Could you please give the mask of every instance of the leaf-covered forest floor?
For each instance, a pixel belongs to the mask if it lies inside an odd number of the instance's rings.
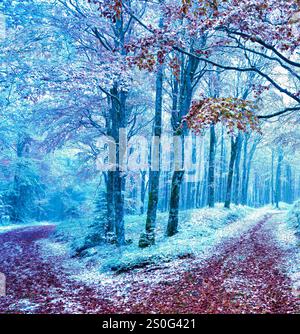
[[[201,208],[181,211],[180,216],[179,232],[171,238],[166,237],[165,231],[168,221],[168,212],[158,212],[156,228],[156,244],[151,247],[142,249],[138,247],[138,241],[145,228],[146,215],[126,215],[125,219],[126,231],[126,240],[130,242],[126,246],[116,250],[115,244],[100,244],[78,254],[77,250],[85,244],[85,239],[90,237],[98,229],[90,226],[91,219],[75,219],[71,221],[67,220],[60,222],[51,238],[41,241],[45,253],[66,252],[75,258],[80,257],[80,263],[90,267],[89,271],[85,271],[80,274],[81,278],[92,282],[96,280],[100,272],[106,272],[112,270],[116,272],[120,272],[150,264],[164,263],[189,256],[202,257],[206,253],[211,251],[211,247],[225,238],[236,235],[249,228],[257,218],[266,208],[255,210],[247,206],[233,205],[229,211],[221,203],[217,203],[215,208]],[[91,267],[96,268],[94,272]]]
[[[299,262],[299,247],[286,230],[283,214],[272,210],[260,215],[247,230],[241,230],[239,235],[230,235],[217,244],[210,256],[199,258],[191,256],[130,271],[88,284],[74,278],[78,269],[64,265],[68,260],[63,252],[47,254],[42,250],[40,242],[47,239],[55,229],[54,225],[28,227],[10,231],[0,234],[1,253],[0,258],[0,271],[7,276],[7,297],[0,297],[0,313],[299,313],[299,276],[296,271],[290,276],[290,267]]]

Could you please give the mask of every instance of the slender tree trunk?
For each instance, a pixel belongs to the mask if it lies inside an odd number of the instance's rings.
[[[195,208],[199,208],[200,207],[201,195],[201,182],[200,178],[201,174],[200,171],[202,167],[201,161],[202,163],[202,156],[201,159],[199,154],[199,162],[198,164],[196,173],[195,178],[195,183],[196,181],[195,188],[196,186],[195,193]]]
[[[259,140],[255,140],[250,150],[249,155],[246,171],[246,175],[245,190],[245,196],[244,200],[245,206],[247,203],[248,195],[248,191],[250,176],[252,162]]]
[[[246,205],[247,203],[247,196],[246,192],[247,192],[246,188],[247,176],[247,168],[248,152],[248,148],[249,134],[246,133],[245,135],[243,149],[243,164],[242,183],[242,205]]]
[[[115,82],[108,95],[111,101],[110,118],[110,134],[114,139],[116,146],[116,167],[113,173],[113,193],[114,215],[114,227],[116,235],[116,242],[119,247],[126,244],[125,237],[124,212],[124,196],[126,180],[126,176],[124,175],[123,164],[124,164],[127,147],[127,133],[121,135],[121,129],[125,131],[127,122],[126,115],[127,114],[126,110],[127,92],[120,87],[118,82]],[[126,55],[125,42],[125,35],[127,27],[124,26],[123,14],[121,14],[116,20],[114,24],[114,48],[119,51],[121,55]]]
[[[141,199],[140,213],[141,215],[144,214],[145,201],[146,189],[146,171],[141,171],[140,176],[141,174],[141,184],[140,201]]]
[[[271,195],[270,188],[270,179],[269,179],[265,181],[265,188],[264,197],[264,201],[263,205],[269,204],[270,202],[270,193]]]
[[[240,133],[236,139],[232,138],[231,139],[231,151],[229,167],[227,182],[226,193],[226,195],[224,207],[226,208],[230,208],[231,199],[232,187],[232,183],[234,168],[234,164],[236,159],[238,143],[240,139]]]
[[[167,236],[171,236],[175,235],[178,231],[178,222],[179,204],[178,206],[179,201],[180,187],[184,175],[184,171],[175,171],[173,174],[172,183],[170,204],[169,219],[167,229]]]
[[[243,138],[242,135],[239,135],[238,143],[237,148],[237,152],[235,166],[235,176],[234,191],[233,195],[234,199],[234,202],[237,206],[240,202],[240,168],[241,154]]]
[[[173,108],[172,119],[174,135],[174,140],[181,139],[182,149],[181,160],[181,169],[175,167],[172,179],[171,190],[170,206],[169,211],[169,217],[167,229],[167,236],[171,236],[177,232],[178,220],[179,207],[180,199],[180,189],[184,174],[184,154],[183,150],[184,146],[184,138],[187,133],[186,125],[183,129],[179,129],[179,125],[182,118],[184,116],[188,113],[191,104],[193,89],[193,84],[195,73],[199,64],[199,60],[195,58],[189,57],[187,67],[182,70],[183,74],[180,82],[181,82],[179,97],[179,113],[175,111],[177,111],[177,104],[178,86],[176,87],[178,84],[178,80],[175,79],[176,84],[175,83],[173,96],[177,96],[176,97],[173,102]],[[176,102],[174,106],[174,101]]]
[[[226,162],[225,161],[225,151],[224,132],[224,127],[222,127],[221,141],[220,156],[219,176],[219,182],[218,201],[221,202],[222,202],[224,198],[223,197],[224,179],[225,169]]]
[[[201,196],[200,207],[204,207],[206,205],[207,193],[207,184],[208,166],[208,160],[204,153],[204,176],[201,183]]]
[[[122,91],[119,92],[116,86],[111,90],[112,97],[112,108],[111,112],[112,122],[112,135],[115,141],[116,145],[116,157],[117,163],[115,172],[113,170],[114,176],[114,210],[115,214],[114,217],[115,221],[116,241],[118,246],[125,245],[125,237],[124,214],[124,199],[125,177],[123,171],[123,165],[125,157],[126,149],[126,144],[127,138],[120,137],[126,135],[126,133],[122,134],[119,129],[125,129],[126,119],[126,110],[125,106],[126,102],[126,93]]]
[[[115,197],[115,218],[116,228],[117,246],[121,246],[125,244],[125,236],[124,215],[124,194],[123,190],[124,186],[124,177],[121,176],[121,171],[117,171],[115,174],[115,180],[114,184],[115,194],[114,199]]]
[[[28,158],[27,143],[29,145],[30,139],[27,135],[23,133],[18,133],[18,139],[16,149],[17,157],[17,161],[13,185],[13,190],[10,196],[10,208],[11,206],[10,215],[10,220],[15,223],[22,223],[26,218],[26,212],[28,208],[28,203],[30,199],[30,194],[29,187],[24,176],[26,174],[27,164],[24,159]]]
[[[272,148],[272,153],[271,170],[271,202],[273,206],[275,201],[274,190],[274,151]]]
[[[168,211],[168,207],[169,191],[169,180],[170,176],[169,175],[169,171],[165,171],[164,176],[164,184],[163,201],[163,210],[164,212]]]
[[[108,171],[107,174],[106,190],[107,204],[107,212],[109,213],[107,219],[107,230],[106,232],[111,234],[111,233],[115,234],[116,233],[115,226],[115,219],[114,200],[114,172],[112,171]]]
[[[291,204],[293,201],[293,194],[292,177],[292,171],[291,167],[287,162],[286,167],[286,182],[285,197],[285,201],[289,204]]]
[[[211,209],[215,206],[215,160],[216,140],[215,128],[213,124],[210,128],[210,138],[209,157],[208,178],[208,205]]]
[[[276,174],[276,181],[275,198],[276,208],[279,208],[279,203],[281,199],[281,173],[283,157],[283,152],[281,148],[279,148],[278,151],[278,156]]]
[[[159,190],[160,170],[161,161],[160,157],[161,151],[160,143],[162,131],[162,106],[163,84],[163,66],[161,65],[158,70],[156,78],[156,104],[155,109],[154,132],[154,139],[152,148],[151,161],[151,166],[149,172],[149,190],[148,205],[145,232],[140,236],[139,246],[142,248],[147,247],[155,243],[155,232]]]
[[[258,172],[255,172],[254,177],[254,206],[257,207],[259,206],[260,200],[260,193],[262,185],[260,185],[259,181],[259,177],[257,173]]]

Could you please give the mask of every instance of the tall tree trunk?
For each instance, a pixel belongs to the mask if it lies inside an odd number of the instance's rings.
[[[275,194],[275,198],[276,208],[279,208],[279,203],[281,199],[281,173],[283,157],[283,152],[281,148],[279,148],[278,151],[278,156],[276,174],[276,183]]]
[[[107,212],[109,213],[107,219],[107,230],[106,232],[110,234],[114,234],[116,233],[115,226],[115,219],[114,200],[114,172],[112,171],[108,171],[107,174],[106,190],[107,206]]]
[[[285,201],[289,204],[293,203],[293,194],[292,177],[292,170],[290,164],[287,163],[286,166],[286,182],[285,197]]]
[[[141,174],[141,182],[140,199],[141,203],[140,208],[140,213],[141,215],[144,214],[145,201],[146,191],[146,171],[141,171],[140,176]]]
[[[175,78],[173,97],[175,96],[173,102],[172,125],[173,123],[174,138],[175,142],[181,140],[182,145],[181,164],[181,169],[175,167],[173,174],[171,188],[171,193],[168,224],[166,235],[171,236],[177,233],[178,219],[180,196],[180,189],[184,174],[184,154],[183,150],[184,146],[184,138],[188,131],[187,130],[186,126],[182,129],[179,128],[180,122],[183,116],[184,116],[188,113],[191,103],[193,91],[193,83],[196,71],[199,64],[199,60],[189,56],[186,68],[183,67],[179,97],[179,113],[177,111],[178,80]],[[174,152],[176,157],[176,152]]]
[[[242,205],[247,205],[248,199],[248,189],[252,162],[257,146],[260,140],[260,138],[255,139],[251,148],[248,157],[248,145],[250,136],[246,132],[244,140],[243,157],[243,165],[242,186],[242,199],[241,201]]]
[[[226,194],[226,195],[224,207],[226,208],[230,208],[231,199],[232,187],[232,183],[234,168],[234,164],[236,159],[238,143],[239,143],[241,137],[239,133],[236,139],[232,138],[231,139],[231,150],[229,168],[227,181]]]
[[[163,212],[164,212],[168,211],[168,207],[169,191],[169,180],[170,176],[169,175],[169,171],[165,171],[164,174],[164,182],[163,199]]]
[[[224,127],[222,127],[221,141],[220,156],[219,176],[218,197],[218,201],[221,202],[222,202],[224,198],[223,194],[224,184],[225,164],[226,166],[225,157],[225,151],[224,132]]]
[[[215,204],[215,160],[216,140],[215,128],[213,124],[210,128],[210,138],[209,157],[208,178],[208,207],[213,208]]]
[[[254,174],[254,187],[253,191],[254,195],[254,207],[258,207],[260,202],[260,191],[262,186],[259,181],[259,177],[256,171]]]
[[[10,220],[16,223],[22,223],[26,218],[26,211],[28,208],[28,202],[30,199],[30,195],[29,186],[26,181],[26,177],[23,176],[27,173],[26,169],[28,168],[27,164],[24,159],[28,158],[28,149],[27,149],[30,139],[27,135],[23,133],[18,133],[18,139],[16,149],[17,157],[17,161],[13,185],[13,190],[10,196],[10,208],[11,206],[10,215]]]
[[[170,207],[168,224],[167,229],[167,236],[171,236],[175,235],[178,231],[178,227],[179,201],[180,187],[184,175],[184,171],[180,170],[182,171],[174,171],[172,179],[171,192]]]
[[[273,206],[275,201],[274,190],[274,149],[272,149],[272,153],[271,168],[271,202]]]
[[[158,205],[159,185],[160,175],[161,161],[160,157],[161,153],[161,148],[162,120],[162,107],[163,85],[163,67],[164,66],[160,65],[156,77],[156,101],[155,108],[154,131],[154,139],[152,145],[151,162],[151,166],[149,172],[149,186],[148,205],[145,232],[140,236],[139,246],[142,248],[147,247],[155,243],[155,232],[157,211]]]
[[[234,202],[237,206],[240,202],[240,167],[241,155],[243,138],[241,134],[240,137],[238,141],[237,150],[236,160],[235,165],[235,173],[234,192],[233,191],[234,198]]]
[[[246,205],[247,203],[247,192],[246,188],[247,176],[247,169],[248,151],[248,147],[249,135],[247,132],[245,135],[243,149],[243,164],[242,183],[242,197],[241,201],[242,205]]]
[[[126,93],[122,91],[118,91],[116,86],[111,90],[112,100],[112,108],[111,112],[112,122],[112,135],[115,141],[116,145],[116,159],[117,163],[115,171],[113,171],[114,175],[114,208],[115,216],[114,214],[115,224],[116,237],[117,245],[120,246],[125,245],[125,237],[124,214],[124,192],[125,184],[126,180],[123,171],[123,166],[125,158],[127,141],[127,133],[121,133],[121,129],[125,130],[126,120]]]
[[[250,150],[248,160],[246,171],[246,177],[245,188],[245,192],[244,197],[245,195],[244,201],[245,205],[247,204],[248,192],[248,191],[250,176],[252,162],[257,146],[259,142],[259,139],[255,139],[253,144]]]
[[[120,131],[121,129],[125,131],[127,123],[126,110],[127,92],[120,87],[119,82],[115,81],[113,86],[107,94],[108,98],[111,102],[111,105],[109,117],[109,134],[113,138],[116,145],[116,163],[115,170],[112,171],[113,175],[113,196],[114,216],[113,214],[114,224],[111,224],[112,228],[116,233],[115,237],[117,245],[121,246],[125,245],[124,205],[124,197],[126,178],[123,170],[125,157],[127,153],[127,134]],[[120,17],[116,18],[113,29],[114,33],[114,48],[119,51],[121,55],[126,56],[125,39],[125,34],[128,27],[124,26],[123,16],[121,13]]]
[[[201,183],[202,187],[201,192],[201,196],[200,207],[204,207],[206,205],[207,191],[207,184],[208,166],[208,162],[206,157],[205,156],[204,171],[204,176]]]
[[[125,245],[125,236],[124,215],[124,184],[125,180],[123,176],[121,175],[122,171],[117,171],[115,174],[115,180],[114,184],[115,188],[115,217],[116,231],[117,245],[120,246]]]

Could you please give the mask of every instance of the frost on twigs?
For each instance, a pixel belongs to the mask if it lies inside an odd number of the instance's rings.
[[[259,120],[255,115],[254,111],[257,108],[253,102],[245,100],[230,97],[228,98],[206,98],[193,102],[189,112],[182,120],[182,126],[185,121],[187,125],[195,134],[201,134],[209,127],[220,122],[228,128],[228,132],[233,134],[239,130],[245,132],[251,130],[260,132],[260,127]]]

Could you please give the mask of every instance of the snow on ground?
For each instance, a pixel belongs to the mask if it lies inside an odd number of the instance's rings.
[[[40,226],[54,225],[54,223],[44,222],[29,222],[31,223],[16,224],[4,225],[0,225],[0,233],[5,233],[14,230],[22,228],[26,228]]]
[[[220,204],[213,209],[205,208],[186,211],[181,213],[179,233],[171,238],[166,238],[164,233],[167,222],[167,214],[158,214],[156,245],[146,249],[139,249],[138,244],[138,239],[144,228],[145,216],[132,216],[126,217],[127,237],[135,242],[117,250],[115,245],[106,245],[93,248],[91,255],[82,259],[74,258],[70,261],[69,256],[74,246],[74,239],[77,242],[89,232],[83,221],[69,223],[65,222],[57,226],[57,231],[51,239],[45,239],[39,242],[45,254],[63,252],[68,258],[64,265],[64,269],[73,275],[76,280],[84,281],[89,284],[111,285],[120,283],[123,292],[126,293],[126,285],[123,280],[128,279],[128,273],[122,274],[129,268],[147,265],[143,270],[135,269],[130,272],[131,279],[141,282],[156,284],[163,280],[173,281],[184,271],[188,269],[190,262],[185,258],[191,258],[195,261],[201,262],[209,258],[214,252],[214,248],[225,240],[236,237],[247,231],[270,211],[270,206],[259,209],[253,209],[241,206],[233,206],[231,210],[226,209]],[[157,269],[163,269],[163,275],[157,275]],[[112,270],[117,270],[122,273],[116,276]]]
[[[294,206],[287,208],[290,210],[282,211],[277,211],[278,215],[274,216],[272,221],[281,222],[273,225],[277,227],[273,231],[275,237],[277,241],[280,245],[287,253],[286,262],[284,265],[284,269],[292,281],[295,295],[299,296],[300,290],[300,243],[299,236],[296,235],[298,225],[295,221],[295,213],[300,215],[300,211],[297,210],[300,209],[300,202],[296,202]]]
[[[282,271],[288,263],[290,253],[277,245],[271,234],[278,230],[273,226],[280,226],[285,212],[267,207],[259,209],[251,209],[244,207],[234,207],[230,211],[218,206],[214,209],[199,209],[182,213],[179,233],[171,238],[165,238],[164,233],[168,215],[159,215],[158,226],[157,245],[141,251],[137,244],[139,235],[143,230],[145,217],[127,217],[128,237],[133,239],[133,243],[118,250],[114,245],[94,247],[94,255],[82,258],[75,257],[71,258],[73,243],[72,239],[77,239],[88,232],[87,223],[79,222],[57,224],[57,231],[49,238],[49,234],[54,232],[54,226],[35,227],[1,235],[4,245],[3,267],[8,278],[8,290],[10,297],[0,310],[25,313],[41,312],[46,313],[115,313],[126,313],[139,312],[156,313],[180,311],[191,313],[191,311],[211,313],[247,311],[271,312],[293,309],[285,302],[294,299],[288,296],[290,281]],[[120,268],[135,264],[143,264],[143,267],[116,274],[110,270],[109,263],[118,264]],[[145,251],[151,252],[150,260],[145,267]],[[18,289],[14,288],[17,281]]]
[[[295,234],[295,230],[286,220],[286,213],[280,213],[280,216],[282,220],[282,223],[277,225],[277,228],[276,233],[277,239],[281,244],[281,246],[288,249],[292,247],[296,247],[299,242],[299,238],[297,238]]]

